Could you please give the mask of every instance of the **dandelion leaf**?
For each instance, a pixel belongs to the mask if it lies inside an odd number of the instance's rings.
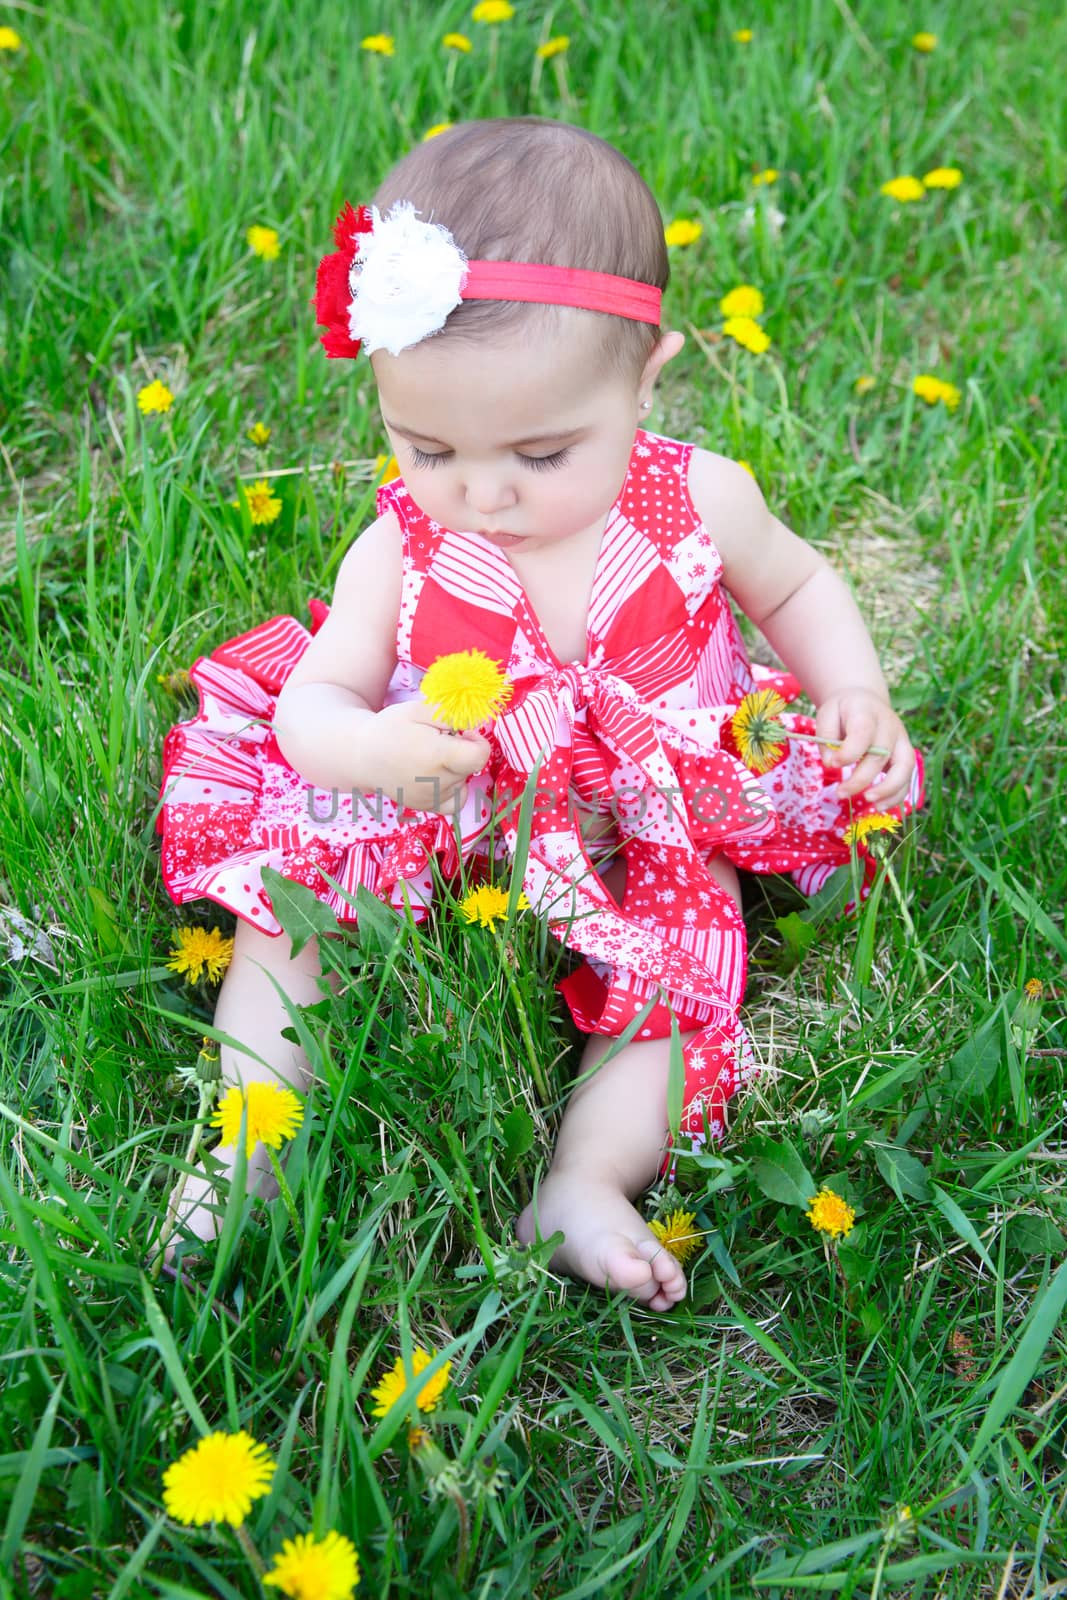
[[[892,1145],[877,1145],[874,1149],[876,1163],[882,1176],[901,1202],[908,1198],[924,1201],[931,1198],[932,1191],[926,1167],[919,1159],[903,1148]]]
[[[795,911],[775,919],[775,926],[785,941],[785,953],[789,968],[799,965],[818,936],[817,929]]]
[[[294,955],[299,954],[311,939],[323,934],[337,932],[337,918],[312,890],[283,876],[273,869],[264,867],[263,872],[263,884],[270,896],[273,910],[284,931],[292,941]]]
[[[777,1141],[765,1136],[758,1136],[749,1141],[747,1152],[752,1162],[753,1176],[758,1188],[767,1198],[780,1203],[804,1207],[808,1205],[818,1186],[807,1170],[797,1150],[787,1141]]]
[[[951,1089],[968,1096],[980,1095],[989,1088],[997,1072],[1001,1059],[1001,1045],[994,1019],[989,1019],[966,1041],[949,1061],[942,1076],[942,1082]]]
[[[1053,1220],[1045,1216],[1031,1215],[1020,1215],[1010,1219],[1007,1225],[1007,1241],[1009,1249],[1026,1256],[1038,1256],[1043,1255],[1062,1256],[1065,1242],[1063,1233]]]
[[[127,942],[120,928],[119,914],[112,901],[99,889],[89,885],[87,892],[90,904],[92,924],[104,954],[117,954],[126,948]]]
[[[526,1108],[522,1105],[513,1107],[501,1121],[500,1131],[504,1141],[507,1168],[512,1169],[521,1158],[528,1153],[534,1144],[535,1132],[533,1120]]]

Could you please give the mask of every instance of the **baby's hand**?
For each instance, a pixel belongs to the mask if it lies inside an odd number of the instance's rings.
[[[836,767],[857,763],[850,777],[838,786],[837,795],[843,799],[865,792],[866,798],[885,809],[898,804],[906,797],[915,765],[915,754],[902,722],[886,701],[873,691],[865,688],[844,689],[831,696],[819,706],[816,717],[816,731],[821,738],[837,742],[822,747],[824,765]]]
[[[491,753],[488,741],[474,732],[452,734],[435,722],[430,707],[418,700],[394,704],[378,711],[363,737],[361,764],[374,775],[376,787],[392,799],[417,809],[445,814],[464,804],[467,794],[467,780],[487,764]]]

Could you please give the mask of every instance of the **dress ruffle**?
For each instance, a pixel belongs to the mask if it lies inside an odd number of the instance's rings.
[[[292,617],[277,617],[221,647],[190,670],[199,694],[198,714],[171,730],[165,742],[160,830],[164,881],[178,903],[207,896],[270,935],[281,931],[261,875],[265,866],[313,890],[344,924],[357,920],[349,897],[360,887],[422,921],[432,903],[435,866],[445,878],[519,851],[521,802],[531,780],[535,790],[523,876],[526,897],[558,938],[587,959],[560,987],[582,1031],[616,1036],[651,1003],[636,1038],[667,1037],[673,1017],[688,1039],[682,1132],[697,1141],[723,1131],[726,1104],[754,1068],[739,1014],[746,973],[745,930],[738,908],[707,869],[706,856],[721,854],[748,871],[790,873],[808,894],[851,858],[843,833],[849,822],[879,808],[861,799],[844,806],[833,793],[844,773],[824,768],[815,744],[793,741],[773,771],[758,777],[733,752],[727,729],[748,684],[726,705],[698,710],[651,709],[611,672],[574,664],[514,680],[510,706],[487,731],[493,753],[488,765],[472,782],[459,819],[397,805],[385,796],[338,795],[309,786],[289,767],[270,729],[277,694],[313,635]],[[582,814],[609,814],[628,875],[621,905],[607,891],[581,829]],[[762,672],[760,683],[791,699],[798,687],[786,674]],[[782,721],[795,732],[814,732],[812,719],[785,713]],[[901,816],[921,800],[919,773],[910,798],[894,815]],[[312,626],[326,614],[316,602]]]

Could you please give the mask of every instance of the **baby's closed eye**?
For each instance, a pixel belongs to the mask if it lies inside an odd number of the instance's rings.
[[[565,465],[570,455],[570,450],[566,448],[544,455],[528,455],[516,451],[517,460],[530,470],[539,471],[558,469]],[[453,455],[453,451],[426,452],[411,444],[409,449],[413,466],[418,469],[431,469],[451,459]]]

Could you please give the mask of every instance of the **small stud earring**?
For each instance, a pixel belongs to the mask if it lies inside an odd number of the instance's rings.
[[[651,409],[652,400],[645,399],[640,404],[640,409],[643,411],[647,411]]]

